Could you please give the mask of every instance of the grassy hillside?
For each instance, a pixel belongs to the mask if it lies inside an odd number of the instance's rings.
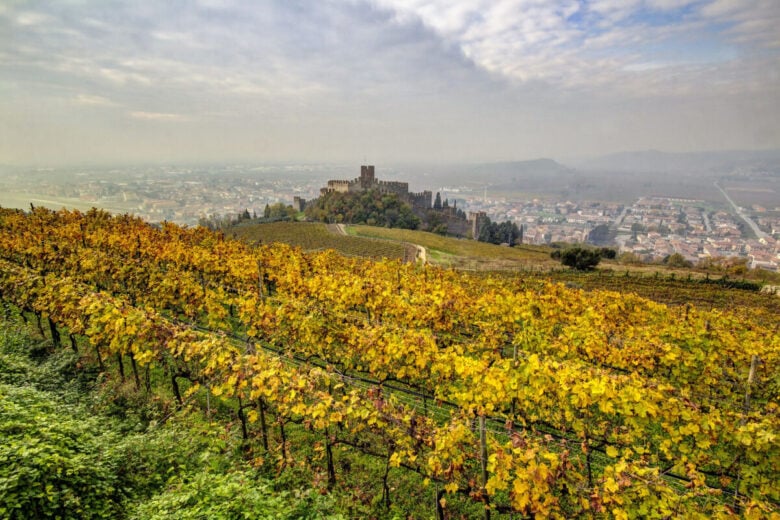
[[[559,264],[550,258],[548,248],[535,246],[517,246],[513,248],[504,247],[472,240],[447,237],[427,232],[364,226],[349,226],[346,231],[356,237],[374,238],[418,244],[428,249],[428,262],[441,266],[471,269],[515,269],[548,268]]]
[[[414,259],[416,254],[414,244],[425,247],[427,251],[427,261],[435,265],[465,269],[484,270],[507,270],[548,269],[559,265],[549,257],[548,248],[535,246],[503,247],[471,240],[446,237],[427,232],[360,225],[356,226],[343,226],[348,235],[343,235],[336,226],[318,223],[278,222],[261,224],[244,223],[234,227],[228,233],[253,243],[281,242],[300,247],[305,251],[333,249],[345,255],[373,258]]]
[[[329,225],[318,223],[288,222],[277,222],[275,223],[245,223],[234,227],[229,232],[237,237],[253,243],[265,243],[280,242],[299,247],[305,251],[313,251],[329,249],[333,249],[345,255],[373,258],[386,258],[403,260],[408,253],[409,248],[403,244],[384,240],[369,240],[362,238],[341,235],[336,229],[329,230]]]

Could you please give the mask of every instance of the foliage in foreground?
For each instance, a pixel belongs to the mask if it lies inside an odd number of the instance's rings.
[[[183,413],[162,423],[154,419],[147,424],[129,412],[124,419],[117,418],[115,407],[120,389],[107,385],[90,389],[74,377],[79,358],[75,353],[66,351],[51,352],[22,334],[6,321],[0,324],[0,437],[0,516],[10,520],[55,518],[64,519],[118,518],[147,519],[194,519],[271,518],[275,519],[338,518],[326,514],[332,507],[328,498],[309,492],[280,492],[257,470],[242,463],[233,440],[225,437],[223,429],[200,421],[196,413]],[[33,360],[30,354],[37,354],[41,359]]]

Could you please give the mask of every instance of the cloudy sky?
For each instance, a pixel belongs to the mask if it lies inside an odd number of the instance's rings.
[[[562,159],[641,149],[676,151],[780,148],[780,0],[234,0],[61,0],[52,2],[3,0],[0,4],[0,163],[54,165],[81,163],[197,161],[370,161],[375,163],[513,160],[547,157]]]

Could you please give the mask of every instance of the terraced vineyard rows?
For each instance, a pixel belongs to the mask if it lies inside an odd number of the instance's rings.
[[[410,257],[405,246],[401,243],[383,240],[372,240],[340,235],[329,231],[324,223],[302,223],[278,222],[276,223],[250,224],[239,225],[232,229],[236,236],[254,243],[268,243],[279,242],[299,247],[305,251],[316,251],[328,249],[334,249],[346,255],[373,258],[405,259]]]
[[[777,296],[752,289],[743,289],[727,286],[728,281],[721,283],[719,278],[709,279],[702,277],[688,279],[680,276],[672,276],[661,271],[654,273],[640,273],[606,269],[588,273],[580,273],[570,270],[557,270],[537,275],[542,278],[564,283],[587,290],[602,289],[634,293],[649,299],[670,305],[684,305],[691,304],[703,309],[717,309],[746,312],[767,323],[780,316],[780,300]]]
[[[466,498],[488,512],[516,512],[533,517],[757,517],[776,516],[780,497],[780,434],[777,323],[757,324],[744,315],[686,307],[671,308],[631,295],[602,291],[583,292],[540,281],[508,280],[385,261],[373,262],[326,252],[308,255],[283,244],[253,248],[206,231],[165,224],[158,230],[130,217],[113,218],[104,213],[53,213],[40,209],[31,214],[5,211],[0,214],[0,292],[4,300],[49,320],[53,338],[62,330],[89,338],[96,362],[129,360],[139,386],[138,367],[157,365],[169,372],[171,389],[182,400],[179,380],[233,406],[248,443],[267,444],[269,418],[279,425],[301,422],[322,445],[329,482],[338,480],[332,446],[349,446],[441,486],[436,514]],[[403,401],[383,389],[391,384],[412,400]],[[281,440],[282,462],[289,455]]]
[[[399,248],[407,241],[420,244],[428,249],[429,256],[435,264],[444,264],[489,276],[502,277],[511,280],[548,280],[587,290],[608,290],[634,294],[670,305],[692,304],[705,309],[744,310],[763,322],[772,321],[775,315],[780,315],[780,298],[756,291],[733,288],[716,283],[720,276],[713,276],[708,284],[704,274],[698,273],[690,277],[678,274],[674,276],[663,270],[652,272],[630,270],[626,267],[607,265],[593,272],[579,272],[569,269],[560,269],[560,264],[551,260],[547,249],[531,246],[510,249],[466,240],[457,240],[427,233],[359,226],[350,226],[346,229],[355,236],[342,237],[320,224],[298,223],[277,223],[236,227],[238,237],[264,242],[280,242],[298,246],[308,252],[331,248],[344,254],[374,258],[414,258],[414,248],[409,248],[404,255]],[[382,237],[374,241],[368,237]]]
[[[475,270],[484,270],[515,269],[533,266],[553,267],[560,264],[549,258],[549,252],[544,248],[533,246],[500,247],[468,239],[457,239],[445,237],[432,233],[358,225],[349,227],[347,231],[359,237],[378,238],[418,244],[428,249],[431,256],[437,265]]]

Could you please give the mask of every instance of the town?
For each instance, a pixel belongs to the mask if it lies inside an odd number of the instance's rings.
[[[660,261],[676,252],[694,264],[706,258],[722,257],[748,258],[750,268],[761,268],[776,271],[780,262],[780,217],[760,216],[769,212],[763,207],[751,208],[756,215],[755,222],[763,232],[761,237],[751,236],[749,227],[733,214],[722,209],[714,210],[705,201],[664,197],[640,198],[629,204],[543,200],[519,201],[477,198],[464,200],[471,211],[486,211],[491,218],[511,220],[524,226],[524,243],[535,244],[596,242],[615,243],[620,253],[630,253],[644,261]],[[604,230],[604,235],[598,236],[599,230]]]
[[[780,207],[753,206],[748,208],[731,207],[725,199],[719,206],[710,201],[659,196],[638,198],[630,203],[545,198],[519,199],[472,188],[431,188],[470,214],[486,214],[492,221],[509,221],[523,227],[523,243],[528,244],[579,243],[588,242],[616,247],[621,254],[630,254],[642,261],[661,261],[675,252],[694,264],[708,258],[746,258],[749,267],[777,271],[780,261]],[[0,206],[28,208],[30,203],[58,209],[64,207],[84,210],[94,206],[116,213],[130,213],[151,222],[169,221],[192,226],[211,217],[236,215],[247,210],[252,215],[261,215],[266,205],[311,199],[319,195],[324,181],[344,172],[344,168],[321,165],[249,166],[238,165],[203,167],[144,167],[84,170],[63,172],[39,171],[7,172],[0,177]]]

